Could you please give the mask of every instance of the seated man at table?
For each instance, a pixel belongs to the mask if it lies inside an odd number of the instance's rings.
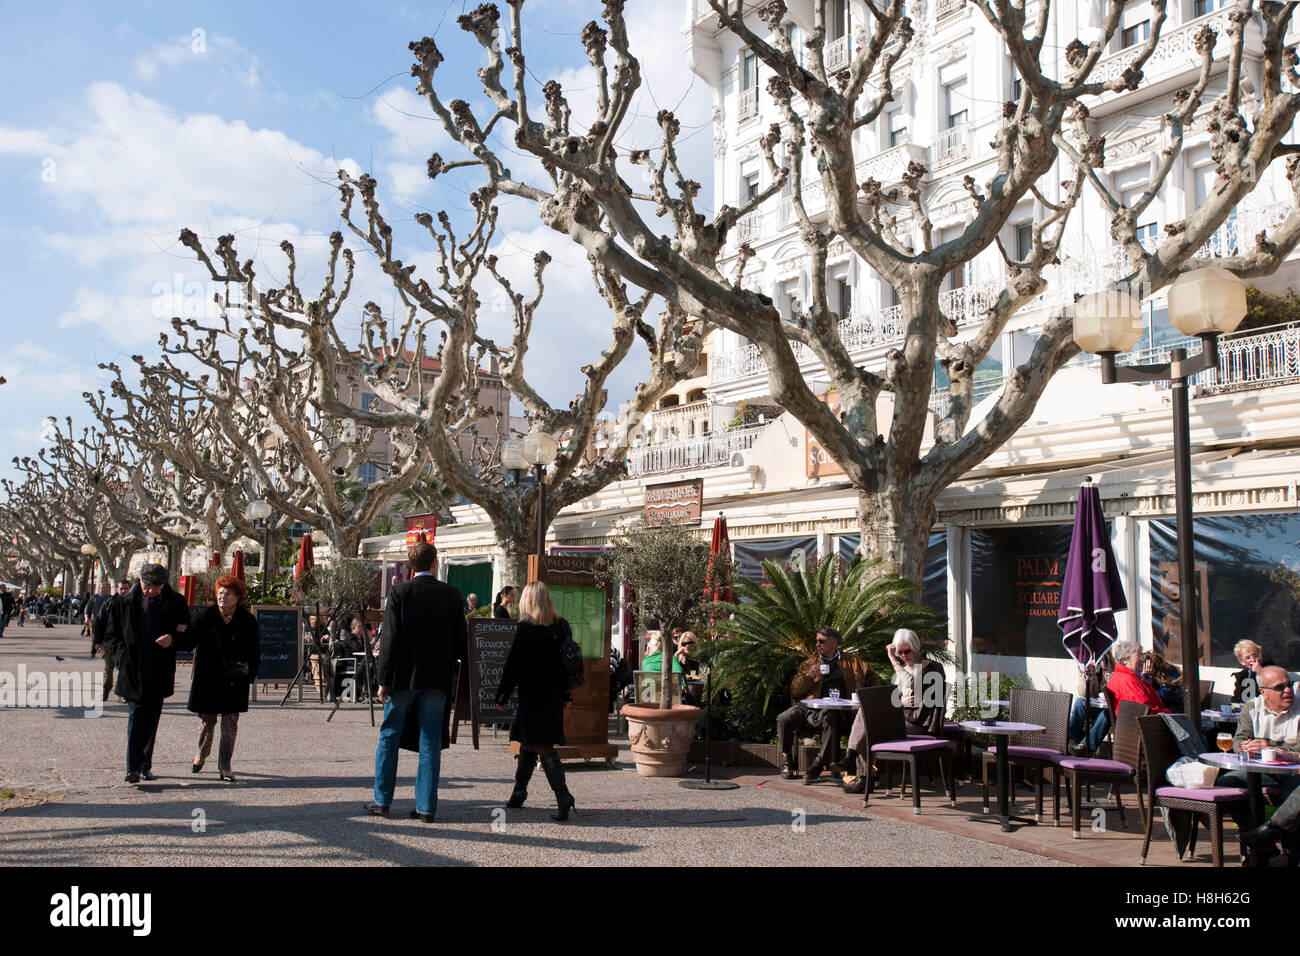
[[[847,698],[861,687],[879,683],[874,673],[862,659],[853,653],[839,651],[840,635],[835,628],[827,626],[816,631],[816,654],[800,664],[791,686],[791,695],[796,701],[828,697],[832,690],[838,690],[842,697]],[[782,756],[781,777],[789,779],[796,775],[797,761],[793,752],[796,734],[815,730],[821,734],[821,747],[818,755],[804,776],[804,783],[812,783],[830,763],[832,745],[840,731],[840,713],[818,710],[797,703],[777,717],[778,740]]]
[[[1234,750],[1258,758],[1260,751],[1267,747],[1277,751],[1277,759],[1288,762],[1300,761],[1300,708],[1287,671],[1277,666],[1261,667],[1257,672],[1259,695],[1243,706],[1234,740]],[[1300,841],[1295,840],[1300,824],[1300,774],[1262,775],[1260,782],[1264,787],[1277,787],[1281,805],[1269,822],[1242,835],[1242,841],[1252,847],[1269,846],[1281,836],[1288,836],[1293,865],[1300,865]],[[1215,786],[1246,786],[1246,771],[1231,771],[1220,776]]]
[[[1112,652],[1116,664],[1114,672],[1106,686],[1115,699],[1116,707],[1120,701],[1128,700],[1147,705],[1151,715],[1170,713],[1153,687],[1139,676],[1144,655],[1141,647],[1136,641],[1118,641],[1114,646]]]

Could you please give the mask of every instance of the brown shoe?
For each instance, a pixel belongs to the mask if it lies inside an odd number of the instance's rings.
[[[803,776],[803,785],[810,785],[816,781],[820,776],[823,768],[819,760],[815,760]]]
[[[792,779],[797,775],[795,759],[790,754],[783,754],[780,775],[781,779]]]
[[[841,784],[846,794],[864,795],[866,791],[866,777],[863,775],[847,776],[841,779]]]

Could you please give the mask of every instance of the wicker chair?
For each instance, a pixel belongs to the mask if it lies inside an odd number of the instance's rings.
[[[1127,821],[1120,794],[1120,784],[1133,782],[1140,751],[1136,719],[1147,714],[1149,709],[1146,705],[1131,701],[1121,701],[1116,719],[1113,724],[1113,759],[1091,758],[1063,755],[1052,758],[1053,826],[1059,826],[1060,806],[1060,781],[1065,777],[1070,796],[1070,809],[1073,839],[1081,838],[1081,793],[1083,784],[1096,782],[1112,784],[1121,824],[1127,829]],[[1144,815],[1140,813],[1140,819],[1145,822]]]
[[[1041,821],[1043,813],[1043,793],[1044,773],[1049,770],[1055,772],[1053,758],[1062,756],[1067,752],[1069,715],[1072,697],[1071,693],[1025,689],[1012,689],[1010,697],[1010,721],[1044,726],[1045,732],[1019,735],[1008,739],[1007,752],[1009,763],[1034,772],[1036,783],[1036,819]],[[989,813],[989,768],[996,763],[996,753],[991,750],[984,752],[982,764],[982,791],[984,812]]]
[[[1149,811],[1146,816],[1144,841],[1139,859],[1140,865],[1145,863],[1151,838],[1156,809],[1162,807],[1172,810],[1190,811],[1195,816],[1187,851],[1189,855],[1195,852],[1198,822],[1204,817],[1211,836],[1213,865],[1220,868],[1223,864],[1223,822],[1225,809],[1238,809],[1247,814],[1247,791],[1242,787],[1217,787],[1202,789],[1186,789],[1166,785],[1165,770],[1182,756],[1176,741],[1161,717],[1156,715],[1137,718]]]
[[[921,814],[918,765],[919,760],[937,760],[941,779],[948,794],[950,806],[956,806],[955,777],[952,766],[953,748],[949,741],[920,736],[908,735],[902,711],[894,702],[895,689],[892,685],[859,689],[859,697],[866,735],[864,759],[869,767],[874,763],[904,763],[909,775],[905,780],[900,795],[906,790],[906,780],[910,778],[913,791],[913,814]],[[871,788],[868,784],[864,798],[863,807],[868,806]]]

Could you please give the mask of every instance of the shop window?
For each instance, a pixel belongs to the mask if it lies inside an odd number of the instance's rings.
[[[1072,530],[1072,524],[1037,526],[1015,526],[972,530],[971,535],[971,594],[973,647],[977,654],[1058,658],[1067,657],[1057,623],[1061,587]]]

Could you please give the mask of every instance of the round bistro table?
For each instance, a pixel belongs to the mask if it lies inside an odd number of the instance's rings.
[[[997,815],[970,815],[969,820],[987,823],[1000,822],[1004,832],[1012,832],[1012,820],[1026,824],[1036,822],[1011,816],[1009,790],[1010,776],[1007,749],[1009,736],[1028,733],[1044,733],[1046,728],[1042,725],[1005,721],[996,721],[990,725],[977,721],[962,721],[959,726],[971,733],[995,735],[996,739]]]

